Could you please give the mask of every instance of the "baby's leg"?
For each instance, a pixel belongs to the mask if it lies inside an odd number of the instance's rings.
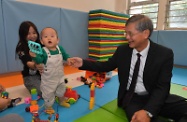
[[[59,103],[61,106],[69,108],[67,107],[70,107],[70,104],[66,102],[66,99],[63,95],[62,97],[58,97]]]
[[[48,114],[54,114],[55,112],[55,111],[52,106],[49,107],[45,106],[45,112]]]
[[[65,99],[64,94],[66,90],[66,86],[64,82],[63,82],[59,84],[56,91],[56,96],[58,97],[59,103],[61,106],[66,107],[70,107],[70,104],[66,102],[66,97]]]
[[[54,91],[52,88],[48,87],[48,85],[43,85],[41,86],[42,96],[44,100],[45,112],[49,114],[51,114],[55,113],[55,112],[52,106],[53,106],[55,100],[55,96]]]

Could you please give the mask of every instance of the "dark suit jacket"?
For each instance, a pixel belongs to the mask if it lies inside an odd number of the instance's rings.
[[[149,49],[144,69],[143,78],[143,82],[146,89],[149,92],[150,96],[147,103],[144,107],[143,109],[147,110],[148,111],[154,115],[157,115],[161,108],[163,106],[167,99],[170,100],[166,102],[170,102],[174,96],[171,97],[169,94],[172,74],[173,62],[173,51],[170,49],[157,44],[151,41],[150,42],[150,49]],[[133,49],[131,48],[127,45],[123,45],[118,47],[114,54],[108,61],[104,62],[92,62],[85,60],[83,60],[83,66],[79,69],[101,72],[106,72],[116,69],[114,68],[118,68],[118,76],[120,84],[118,94],[118,105],[119,107],[123,107],[123,98],[126,93],[126,90],[129,74],[131,62],[132,52]],[[178,100],[178,96],[177,99],[173,100]]]

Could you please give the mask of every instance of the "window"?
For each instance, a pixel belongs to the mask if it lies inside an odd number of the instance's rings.
[[[187,28],[187,0],[169,0],[169,4],[167,5],[166,18],[165,25],[166,29],[178,29]]]
[[[155,29],[157,25],[158,9],[158,0],[129,0],[129,5],[128,14],[131,16],[135,14],[143,14],[147,16],[152,20],[154,27]]]

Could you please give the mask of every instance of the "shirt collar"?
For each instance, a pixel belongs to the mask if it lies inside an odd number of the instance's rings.
[[[148,44],[146,48],[140,52],[139,52],[135,49],[133,49],[133,55],[137,55],[135,54],[140,53],[142,57],[146,57],[147,56],[150,45],[150,41],[148,41]]]

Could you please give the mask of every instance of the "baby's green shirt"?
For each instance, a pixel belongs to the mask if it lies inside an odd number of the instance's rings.
[[[32,58],[37,64],[44,63],[42,64],[46,64],[48,56],[47,55],[46,51],[42,48],[42,53],[44,54],[36,54],[36,57]],[[63,57],[63,61],[64,59],[66,61],[69,57],[69,56],[66,52],[62,46],[59,46],[59,48]],[[59,54],[59,52],[57,48],[55,51],[49,50],[50,54],[53,55]]]

